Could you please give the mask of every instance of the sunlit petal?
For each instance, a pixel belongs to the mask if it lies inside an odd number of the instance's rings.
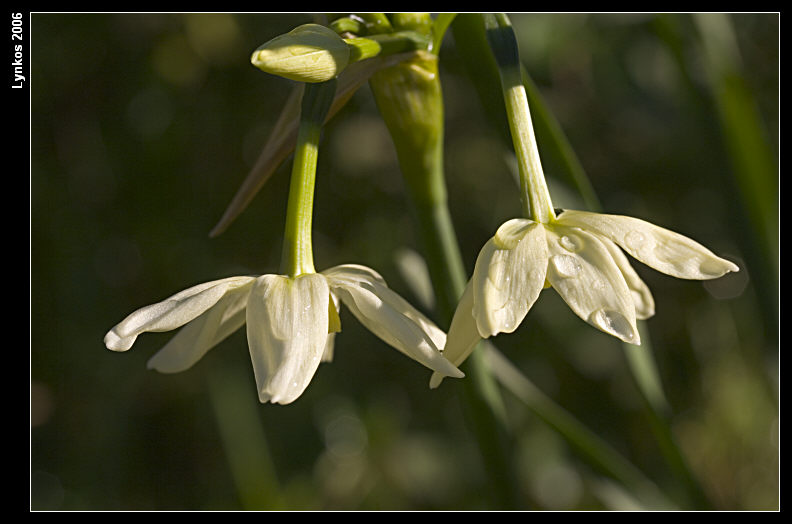
[[[473,317],[473,287],[469,281],[456,309],[449,330],[443,356],[454,365],[458,366],[469,356],[481,339],[476,323]],[[430,388],[437,388],[445,376],[435,371],[430,378]]]
[[[560,224],[582,228],[607,238],[616,243],[629,254],[638,260],[661,272],[678,278],[703,280],[717,278],[731,271],[740,270],[734,263],[716,256],[707,248],[687,237],[636,218],[625,216],[601,214],[579,211],[566,211],[557,218]]]
[[[648,287],[639,276],[630,263],[628,259],[619,247],[608,239],[604,237],[599,237],[599,239],[608,250],[614,261],[619,268],[631,293],[635,307],[636,318],[643,320],[652,317],[655,313],[655,305],[653,297]]]
[[[148,368],[164,373],[176,373],[190,368],[212,348],[231,334],[245,324],[247,299],[253,284],[252,278],[248,283],[230,290],[212,307],[186,325],[158,352],[148,362]]]
[[[487,338],[500,332],[513,332],[519,325],[537,298],[543,287],[547,265],[547,243],[542,225],[526,219],[512,219],[503,224],[480,252],[471,281],[473,290],[473,314],[481,337]]]
[[[335,334],[341,330],[340,316],[340,300],[331,290],[328,306],[328,315],[329,319],[328,324],[328,332],[327,340],[322,357],[322,362],[331,362],[334,356]]]
[[[328,333],[324,349],[322,355],[321,362],[332,362],[334,355],[335,337],[336,333]]]
[[[330,293],[325,277],[317,274],[306,274],[293,279],[278,275],[265,275],[257,279],[250,293],[247,310],[247,328],[248,340],[260,401],[287,404],[299,397],[308,385],[322,359],[328,340],[328,304]]]
[[[377,273],[362,266],[347,265],[335,267],[322,273],[327,279],[332,290],[367,329],[388,344],[431,369],[447,376],[460,377],[465,376],[444,358],[440,352],[446,341],[445,333],[430,320],[397,294],[388,288]]]
[[[141,308],[131,314],[109,331],[105,337],[104,341],[107,348],[116,351],[126,351],[133,345],[138,335],[144,332],[159,332],[172,330],[180,327],[195,319],[217,303],[227,293],[251,283],[255,277],[233,277],[205,283],[189,288],[161,302]]]
[[[549,259],[547,278],[553,287],[578,316],[593,326],[626,342],[634,344],[641,344],[636,324],[635,309],[631,293],[619,268],[613,260],[606,247],[593,235],[581,230],[555,225],[547,228]]]

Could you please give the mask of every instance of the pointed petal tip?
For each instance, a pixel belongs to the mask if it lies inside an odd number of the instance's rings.
[[[451,378],[464,378],[465,374],[460,370],[454,366],[453,370],[453,374],[444,375]]]
[[[434,389],[438,388],[441,384],[444,378],[448,377],[455,378],[464,378],[465,374],[457,369],[458,374],[450,375],[446,375],[442,373],[437,372],[433,372],[430,381],[429,385],[430,389]]]
[[[286,405],[291,403],[295,401],[301,395],[293,396],[289,396],[281,395],[277,393],[272,394],[268,392],[260,389],[258,394],[260,403],[265,404],[269,403],[271,404]]]
[[[173,374],[185,371],[191,367],[192,367],[192,362],[186,365],[182,363],[175,367],[173,359],[168,359],[156,358],[162,354],[158,352],[147,361],[146,368],[163,374]]]
[[[130,337],[120,337],[113,329],[104,336],[104,343],[107,349],[118,352],[123,352],[129,350],[136,340],[136,336]]]
[[[700,280],[706,280],[719,278],[731,272],[739,272],[740,268],[733,261],[714,256],[710,257],[701,262],[699,266]]]

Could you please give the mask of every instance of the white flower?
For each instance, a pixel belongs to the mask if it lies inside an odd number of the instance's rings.
[[[661,272],[678,278],[701,280],[717,278],[739,268],[730,261],[720,258],[703,246],[679,234],[633,217],[567,210],[543,223],[521,218],[506,221],[480,251],[473,274],[464,292],[452,321],[444,354],[455,365],[461,364],[480,340],[502,332],[511,333],[519,326],[543,289],[551,285],[578,316],[593,326],[628,343],[639,345],[640,341],[635,319],[649,319],[654,313],[654,301],[648,288],[631,266],[622,249],[641,262]],[[444,377],[434,373],[430,385],[435,388]]]
[[[159,303],[139,309],[109,331],[104,340],[107,348],[116,351],[126,351],[132,346],[137,336],[144,332],[168,331],[184,326],[172,340],[148,361],[148,367],[164,373],[180,372],[192,366],[209,350],[246,323],[248,341],[260,402],[288,404],[300,396],[312,378],[320,362],[331,360],[335,333],[340,331],[339,300],[345,304],[364,326],[388,344],[433,370],[439,376],[464,377],[462,373],[441,355],[447,336],[432,322],[389,288],[379,274],[367,267],[356,265],[341,265],[319,273],[304,274],[293,278],[277,275],[231,277],[194,286]]]

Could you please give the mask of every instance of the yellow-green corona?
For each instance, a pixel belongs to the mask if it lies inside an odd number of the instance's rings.
[[[324,26],[316,24],[304,24],[287,33],[274,38],[262,45],[254,51],[251,57],[252,64],[265,72],[296,81],[310,83],[324,82],[333,79],[348,65],[350,58],[350,46],[332,30]]]

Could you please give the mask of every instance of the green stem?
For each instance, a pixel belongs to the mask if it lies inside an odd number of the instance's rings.
[[[380,111],[393,139],[409,198],[413,207],[422,246],[437,299],[441,326],[448,326],[465,286],[467,278],[448,207],[443,162],[443,111],[442,96],[437,69],[437,56],[430,53],[418,53],[414,59],[376,73],[370,82]],[[465,389],[465,412],[476,437],[483,460],[491,478],[489,494],[498,508],[516,508],[515,483],[513,479],[513,470],[508,460],[511,443],[505,424],[505,411],[500,393],[481,356],[474,352],[466,363],[467,379],[462,384]]]
[[[350,48],[349,64],[378,56],[384,56],[420,50],[430,49],[431,41],[429,37],[415,31],[401,31],[397,33],[378,34],[366,37],[347,38],[343,40]]]
[[[393,28],[385,13],[355,13],[355,15],[363,21],[369,34],[376,34],[392,32]]]
[[[499,69],[508,120],[519,169],[521,196],[524,216],[541,223],[552,222],[556,217],[542,168],[530,113],[526,91],[523,84],[516,37],[507,16],[501,14],[485,15],[485,24],[488,39]]]
[[[291,176],[282,254],[282,272],[293,278],[301,274],[315,273],[312,248],[312,222],[315,179],[318,156],[318,146],[322,125],[335,95],[336,79],[320,83],[307,83],[303,94],[301,114]]]

